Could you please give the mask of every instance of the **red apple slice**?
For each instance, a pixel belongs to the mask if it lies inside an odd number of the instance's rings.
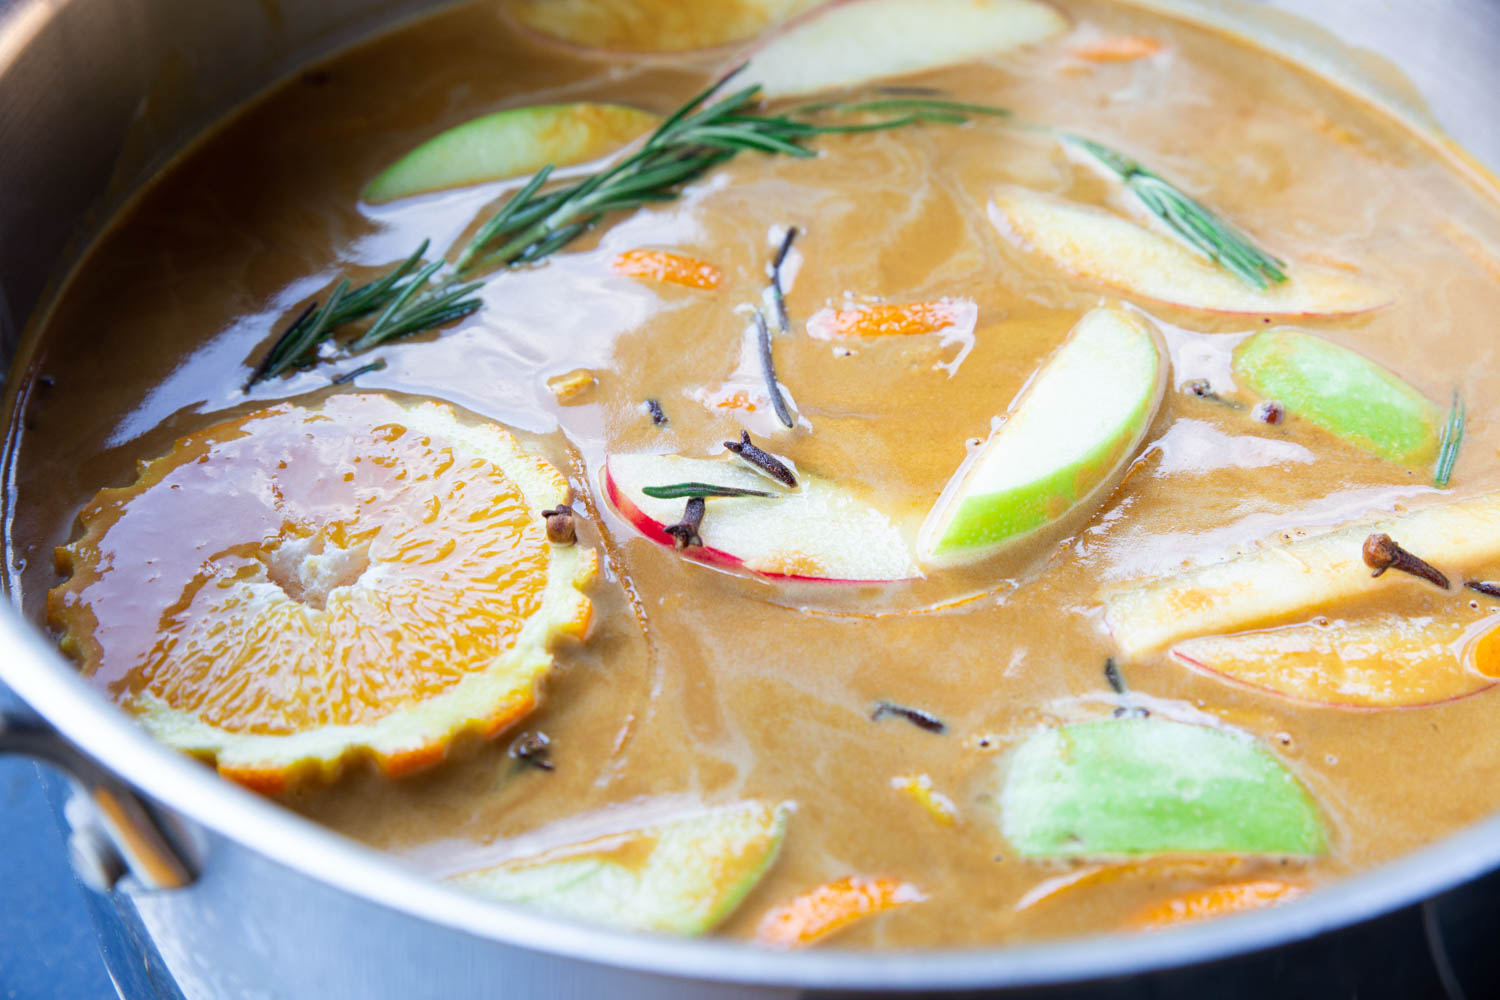
[[[1134,298],[1175,306],[1218,313],[1289,317],[1336,316],[1365,312],[1391,304],[1392,296],[1345,271],[1306,263],[1289,265],[1287,282],[1261,290],[1248,286],[1183,244],[1106,210],[1014,186],[1004,186],[993,193],[989,208],[991,220],[1009,239],[1070,274],[1114,288]]]
[[[828,5],[790,25],[752,55],[742,75],[745,82],[760,83],[766,97],[784,97],[855,86],[874,80],[911,74],[969,61],[1046,40],[1067,30],[1068,20],[1054,7],[1038,0],[847,0]]]
[[[1500,680],[1500,630],[1491,629],[1475,639],[1464,623],[1384,615],[1367,621],[1296,625],[1270,630],[1189,640],[1174,647],[1173,654],[1188,665],[1299,701],[1352,708],[1390,708],[1429,704],[1459,698],[1488,688]]]
[[[1408,550],[1450,574],[1500,563],[1500,491],[1461,500],[1437,504],[1391,519],[1359,522],[1284,544],[1267,545],[1226,561],[1207,564],[1176,575],[1129,586],[1105,597],[1105,622],[1124,656],[1136,658],[1183,639],[1281,624],[1308,616],[1338,603],[1397,587],[1431,587],[1413,577],[1392,570],[1373,580],[1361,554],[1364,541],[1371,533],[1387,533]]]
[[[685,555],[706,563],[746,569],[770,577],[849,582],[882,582],[919,577],[909,542],[889,517],[838,487],[799,473],[799,487],[787,490],[749,468],[733,462],[652,454],[610,455],[603,471],[603,488],[612,505],[644,536],[663,545],[676,545],[664,528],[682,520],[685,500],[647,497],[642,488],[692,482],[773,492],[774,498],[741,497],[708,499],[706,514],[698,533],[703,544],[682,549]]]

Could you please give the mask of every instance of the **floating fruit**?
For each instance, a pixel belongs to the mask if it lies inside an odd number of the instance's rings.
[[[903,906],[925,900],[925,895],[914,886],[897,880],[881,878],[845,877],[819,886],[768,912],[759,925],[756,936],[759,942],[778,948],[805,947],[829,936],[862,919]]]
[[[1307,890],[1302,886],[1278,880],[1261,879],[1227,884],[1188,891],[1142,909],[1131,922],[1137,929],[1159,929],[1183,923],[1258,909],[1286,902],[1304,894]]]
[[[362,194],[365,201],[377,204],[427,192],[531,175],[546,165],[561,167],[588,162],[611,153],[655,127],[660,119],[652,113],[620,105],[587,102],[521,107],[485,115],[446,130],[406,154],[371,181]]]
[[[610,455],[603,471],[604,490],[613,506],[644,536],[663,545],[680,546],[684,555],[707,563],[747,569],[765,576],[848,582],[880,582],[918,577],[908,543],[896,525],[883,513],[839,487],[803,474],[796,489],[784,489],[739,463],[653,454]],[[683,521],[686,494],[671,498],[651,497],[646,488],[693,483],[766,493],[771,495],[708,498],[696,544],[684,544],[666,529]]]
[[[730,3],[714,2],[685,3],[680,0],[506,0],[505,9],[521,25],[551,39],[584,48],[623,54],[680,52],[721,46],[750,39],[771,26],[818,5],[823,0],[734,0]]]
[[[1234,558],[1201,566],[1179,574],[1125,586],[1105,596],[1105,622],[1125,657],[1141,656],[1188,637],[1228,633],[1291,622],[1343,602],[1394,587],[1430,586],[1400,572],[1388,572],[1375,579],[1363,558],[1364,543],[1373,534],[1385,533],[1422,559],[1453,572],[1500,563],[1500,492],[1425,507],[1400,516],[1377,521],[1362,521],[1285,543],[1267,544]]]
[[[551,913],[625,929],[687,935],[706,933],[728,916],[772,865],[781,847],[791,806],[747,801],[643,828],[567,846],[452,877],[451,882],[475,893],[499,901],[525,904]]]
[[[941,299],[927,302],[884,303],[820,310],[807,320],[808,335],[818,339],[831,340],[846,337],[883,337],[948,333],[956,328],[971,333],[977,320],[978,310],[974,303],[964,300]]]
[[[1025,857],[1099,857],[1171,853],[1209,853],[1311,855],[1326,851],[1326,839],[1317,807],[1293,775],[1261,746],[1234,733],[1152,717],[1097,721],[1043,730],[1030,737],[1012,754],[1000,798],[1002,832],[1015,850]]]
[[[1174,306],[1212,312],[1266,316],[1336,316],[1370,311],[1389,304],[1393,297],[1343,270],[1306,263],[1290,266],[1287,281],[1262,289],[1252,288],[1187,246],[1103,209],[1008,185],[993,192],[990,204],[991,220],[1023,249],[1033,252],[1070,274],[1114,288],[1130,296]]]
[[[1013,404],[1005,423],[959,467],[921,528],[918,545],[922,560],[945,563],[981,557],[1030,536],[1076,511],[1089,509],[1111,488],[1148,430],[1164,393],[1166,367],[1157,334],[1145,319],[1119,309],[1103,308],[1088,312]]]
[[[766,97],[784,97],[855,86],[875,80],[922,72],[974,60],[1043,41],[1066,31],[1069,22],[1055,7],[1037,0],[848,0],[829,4],[788,26],[752,55],[741,76],[747,82],[761,83]]]
[[[626,276],[708,290],[717,288],[723,276],[715,265],[691,257],[666,251],[645,249],[634,249],[618,254],[610,264],[613,270]]]
[[[1343,707],[1386,708],[1429,704],[1473,694],[1493,686],[1500,678],[1500,632],[1493,629],[1472,640],[1464,623],[1383,615],[1371,621],[1301,624],[1266,630],[1188,640],[1173,647],[1173,655],[1192,666],[1296,700]]]
[[[1262,397],[1282,404],[1290,415],[1304,419],[1366,451],[1393,462],[1411,466],[1429,465],[1436,455],[1443,415],[1437,406],[1395,374],[1355,352],[1314,335],[1287,328],[1261,330],[1238,345],[1233,354],[1233,373],[1237,381]]]
[[[67,580],[49,594],[49,620],[86,674],[137,716],[151,733],[176,748],[214,760],[222,774],[270,793],[305,775],[333,776],[348,758],[368,755],[386,775],[402,775],[441,760],[459,733],[492,737],[532,710],[556,638],[584,635],[592,612],[582,591],[597,571],[594,551],[548,543],[542,511],[568,501],[569,487],[557,472],[496,425],[465,422],[437,403],[406,405],[375,395],[332,395],[316,408],[285,404],[244,415],[183,437],[165,457],[145,464],[133,486],[102,491],[80,514],[81,537],[57,553]]]

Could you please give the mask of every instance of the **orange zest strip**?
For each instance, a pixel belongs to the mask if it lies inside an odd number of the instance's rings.
[[[930,777],[926,774],[909,776],[899,776],[891,779],[891,787],[908,795],[942,826],[953,826],[957,819],[957,808],[951,799],[936,789]]]
[[[1135,61],[1151,57],[1164,49],[1163,44],[1155,39],[1144,36],[1133,35],[1110,37],[1073,49],[1071,54],[1076,58],[1095,63],[1115,63]]]
[[[1013,908],[1020,912],[1077,889],[1107,884],[1129,878],[1144,876],[1167,877],[1201,876],[1222,878],[1242,862],[1237,856],[1193,856],[1161,857],[1138,861],[1086,865],[1040,882],[1020,898]]]
[[[1194,890],[1177,895],[1143,909],[1130,922],[1137,929],[1159,929],[1183,923],[1257,909],[1281,903],[1302,895],[1306,890],[1302,886],[1275,880],[1257,880],[1232,883]]]
[[[643,249],[633,249],[619,254],[610,265],[616,272],[629,277],[671,283],[694,288],[709,290],[717,288],[723,279],[719,269],[713,265],[698,259],[666,251]]]
[[[746,390],[739,390],[732,394],[719,399],[713,404],[717,408],[743,409],[747,412],[753,412],[757,409]]]
[[[842,878],[819,886],[768,912],[759,925],[756,936],[759,943],[778,948],[795,948],[808,946],[844,928],[857,920],[909,904],[923,901],[926,897],[921,891],[908,883],[882,878],[855,877]]]
[[[960,323],[969,304],[947,300],[928,302],[867,305],[844,309],[825,310],[808,322],[808,332],[816,338],[905,336],[937,333]]]

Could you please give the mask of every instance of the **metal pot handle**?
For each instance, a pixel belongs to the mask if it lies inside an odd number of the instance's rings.
[[[70,802],[67,810],[70,829],[68,844],[70,857],[81,880],[97,891],[109,891],[127,869],[143,887],[154,890],[177,889],[191,885],[196,876],[193,866],[153,813],[134,792],[69,743],[28,710],[0,703],[0,755],[23,755],[53,765],[69,777],[79,792],[79,803],[93,807],[84,811]]]

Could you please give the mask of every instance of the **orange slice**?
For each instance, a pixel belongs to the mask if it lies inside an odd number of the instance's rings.
[[[672,283],[688,287],[709,290],[717,288],[722,280],[721,272],[714,265],[692,257],[661,250],[633,249],[620,254],[612,261],[612,268],[618,273],[635,278]]]
[[[59,569],[71,576],[49,594],[49,619],[86,675],[139,717],[148,730],[173,747],[216,761],[221,774],[271,794],[308,775],[335,776],[348,758],[369,756],[387,776],[401,775],[439,761],[459,733],[492,737],[532,710],[557,637],[585,635],[592,607],[582,592],[598,570],[596,552],[547,542],[542,511],[569,499],[566,480],[496,425],[462,423],[447,406],[429,402],[404,406],[379,395],[333,395],[315,409],[284,403],[182,437],[167,456],[143,465],[133,486],[102,491],[80,513],[81,538],[58,550]]]
[[[872,304],[840,309],[824,309],[810,318],[807,325],[808,333],[818,339],[834,339],[844,337],[875,337],[920,335],[942,332],[954,327],[972,328],[977,317],[977,310],[973,303],[955,299],[940,299],[926,302]]]
[[[846,927],[855,921],[901,906],[923,901],[926,895],[908,883],[882,878],[846,877],[819,886],[768,912],[759,924],[756,937],[760,943],[779,948],[795,948],[810,945]]]
[[[553,40],[585,48],[618,53],[669,53],[711,48],[748,40],[770,27],[817,5],[823,0],[720,0],[710,3],[685,3],[680,0],[506,0],[504,10],[522,26]]]
[[[1131,922],[1136,929],[1160,929],[1178,924],[1262,908],[1284,902],[1304,894],[1304,887],[1282,881],[1269,879],[1238,882],[1193,890],[1172,897],[1141,910]]]

